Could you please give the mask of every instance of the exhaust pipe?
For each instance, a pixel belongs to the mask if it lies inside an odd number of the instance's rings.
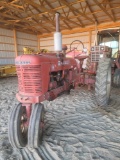
[[[60,13],[57,12],[55,16],[56,16],[56,32],[60,32],[60,25],[59,21]]]
[[[60,26],[59,21],[60,13],[57,12],[55,16],[56,16],[56,32],[54,34],[54,49],[57,53],[58,55],[61,50],[62,52],[62,35],[60,31]]]

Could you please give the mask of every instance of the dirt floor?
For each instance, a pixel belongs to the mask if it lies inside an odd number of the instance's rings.
[[[11,108],[18,103],[15,97],[15,94],[17,90],[17,77],[11,77],[13,78],[0,79],[0,160],[62,160],[120,160],[120,89],[116,89],[112,88],[111,99],[110,105],[106,108],[102,108],[98,107],[95,100],[94,91],[88,92],[85,87],[81,87],[71,91],[70,95],[63,95],[55,100],[51,102],[44,102],[45,108],[45,131],[43,140],[43,144],[38,148],[40,149],[32,150],[28,149],[28,148],[20,150],[13,149],[9,143],[7,134],[8,130],[8,118]]]

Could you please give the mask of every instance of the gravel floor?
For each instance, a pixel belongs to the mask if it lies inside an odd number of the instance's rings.
[[[8,122],[8,118],[10,111],[11,107],[18,103],[15,97],[15,94],[17,90],[17,77],[11,77],[13,78],[0,79],[0,160],[62,160],[120,160],[120,89],[116,89],[112,88],[111,99],[110,105],[105,108],[101,108],[97,106],[94,95],[94,91],[88,92],[86,87],[81,87],[71,91],[70,95],[63,95],[55,100],[51,102],[44,101],[45,109],[45,132],[42,144],[39,149],[35,150],[26,149],[18,150],[13,149],[10,145],[8,139],[7,130]]]

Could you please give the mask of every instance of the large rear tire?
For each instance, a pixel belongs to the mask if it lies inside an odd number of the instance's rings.
[[[114,75],[113,76],[113,87],[120,87],[120,69],[117,68],[115,71]]]
[[[96,76],[95,89],[95,94],[97,102],[99,106],[104,106],[108,105],[110,97],[111,87],[111,59],[109,58],[102,58],[104,59],[100,59],[99,62]]]
[[[24,124],[25,124],[27,120],[26,117],[26,108],[24,105],[23,107],[21,103],[19,104],[12,109],[9,120],[8,125],[8,135],[10,143],[11,143],[12,147],[18,148],[22,148],[26,146],[27,144],[27,131]]]
[[[38,148],[40,145],[42,141],[43,134],[44,118],[44,108],[43,104],[35,104],[33,107],[30,119],[30,121],[28,129],[28,147],[33,148]]]

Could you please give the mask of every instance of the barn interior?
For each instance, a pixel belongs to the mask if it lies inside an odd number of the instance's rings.
[[[119,57],[120,49],[120,0],[1,0],[0,3],[0,79],[0,160],[80,160],[120,160],[120,55]],[[69,53],[72,49],[76,49],[81,54],[85,48],[87,51],[87,56],[92,53],[91,47],[98,46],[106,46],[112,48],[111,55],[112,80],[111,85],[110,99],[107,106],[99,106],[96,99],[95,91],[95,83],[91,86],[82,83],[78,86],[70,88],[70,94],[64,92],[51,101],[46,100],[41,102],[45,109],[43,136],[42,143],[36,148],[29,147],[29,144],[22,148],[14,146],[10,137],[14,132],[9,124],[11,120],[11,112],[13,112],[13,108],[20,103],[16,96],[19,91],[18,84],[19,74],[17,77],[15,59],[20,56],[22,57],[31,55],[40,56],[42,54],[50,56],[59,52],[55,50],[54,34],[56,33],[56,12],[60,15],[59,23],[62,36],[62,44],[66,45],[67,47],[66,53]],[[29,75],[29,80],[26,83],[33,85]],[[44,68],[44,75],[46,72],[46,65]],[[114,66],[117,61],[119,65]],[[90,74],[90,79],[94,74]],[[116,78],[113,84],[115,74]]]

